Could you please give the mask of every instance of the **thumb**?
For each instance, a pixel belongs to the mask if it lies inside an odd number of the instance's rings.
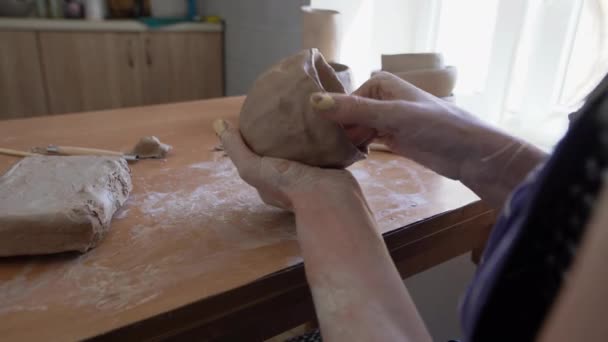
[[[229,123],[221,119],[217,119],[213,124],[213,128],[218,136],[226,153],[235,165],[243,179],[249,183],[253,180],[250,178],[258,172],[254,169],[260,164],[261,157],[252,152],[246,144],[237,128],[233,128]]]
[[[344,125],[358,125],[376,129],[382,131],[390,127],[390,117],[399,112],[399,101],[394,101],[378,100],[352,95],[329,93],[313,93],[310,98],[310,103],[314,111],[321,116]]]

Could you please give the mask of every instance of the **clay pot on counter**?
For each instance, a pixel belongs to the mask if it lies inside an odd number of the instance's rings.
[[[445,98],[453,95],[457,77],[457,71],[455,67],[444,65],[443,55],[439,53],[407,53],[405,54],[381,55],[382,71],[390,72],[395,75],[421,89],[437,97]]]
[[[352,70],[346,65],[338,63],[333,62],[329,64],[334,70],[338,78],[344,87],[346,93],[349,94],[354,91],[354,85],[353,81]]]
[[[444,98],[453,96],[453,91],[455,87],[457,79],[457,69],[452,66],[448,66],[441,69],[430,69],[416,70],[404,72],[394,72],[393,74],[419,88],[437,97]],[[371,72],[373,76],[380,71]]]
[[[317,48],[327,61],[334,62],[339,59],[340,49],[340,14],[338,11],[313,8],[309,6],[304,6],[301,8],[302,16],[302,49]]]
[[[448,66],[442,69],[432,69],[416,70],[404,72],[396,72],[395,75],[421,89],[437,97],[447,97],[451,96],[456,85],[457,73],[457,69],[452,66]]]
[[[406,54],[381,55],[382,70],[393,73],[410,71],[413,70],[436,69],[444,69],[444,62],[443,55],[439,53],[410,53]]]

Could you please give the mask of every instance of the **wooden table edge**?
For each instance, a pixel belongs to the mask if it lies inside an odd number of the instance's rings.
[[[209,297],[90,338],[91,341],[150,340],[148,341],[196,339],[227,341],[242,340],[261,340],[266,339],[292,328],[315,319],[311,295],[305,278],[304,265],[300,263],[284,270],[267,275],[251,283],[214,296]],[[385,242],[398,269],[404,279],[455,257],[482,247],[495,219],[494,211],[487,208],[480,200],[467,205],[383,234]]]

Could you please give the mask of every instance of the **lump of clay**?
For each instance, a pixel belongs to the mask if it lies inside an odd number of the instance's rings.
[[[308,49],[283,60],[259,77],[248,94],[240,114],[240,130],[245,140],[252,150],[261,155],[292,160],[315,166],[338,168],[343,168],[366,157],[367,146],[356,146],[351,143],[342,127],[338,124],[318,116],[311,108],[309,98],[312,93],[322,91],[344,93],[344,88],[332,68],[316,49]]]
[[[123,205],[132,189],[131,176],[126,162],[123,158],[99,156],[38,156],[24,158],[7,171],[0,179],[0,256],[47,254],[68,251],[77,251],[84,252],[97,245],[109,229],[111,220],[115,212]]]
[[[172,146],[162,143],[157,137],[153,136],[148,136],[142,138],[136,145],[131,153],[131,154],[136,155],[141,158],[163,158],[172,150]]]
[[[328,63],[332,68],[336,74],[336,75],[342,84],[344,88],[346,93],[349,94],[354,91],[353,81],[353,77],[351,69],[347,65],[338,63]]]

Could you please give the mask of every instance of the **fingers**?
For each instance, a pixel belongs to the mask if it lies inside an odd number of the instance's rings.
[[[292,211],[292,207],[290,203],[287,201],[283,201],[276,197],[271,196],[265,193],[258,190],[258,193],[263,202],[267,204],[278,208]]]
[[[233,128],[225,121],[220,119],[215,121],[213,124],[213,128],[220,139],[224,149],[237,168],[242,178],[249,183],[254,179],[255,174],[259,168],[259,166],[262,158],[251,151],[244,141],[238,129]]]
[[[358,125],[379,130],[384,130],[389,129],[392,124],[392,118],[399,113],[400,102],[396,101],[383,101],[356,96],[341,94],[315,93],[310,96],[310,103],[316,113],[326,118],[345,125]]]
[[[401,100],[413,102],[420,101],[428,101],[431,95],[425,92],[395,75],[384,71],[374,72],[374,75],[359,88],[352,93],[353,95],[380,100]]]
[[[376,130],[371,128],[355,125],[345,125],[344,128],[346,135],[353,144],[358,147],[366,145],[377,136]]]

